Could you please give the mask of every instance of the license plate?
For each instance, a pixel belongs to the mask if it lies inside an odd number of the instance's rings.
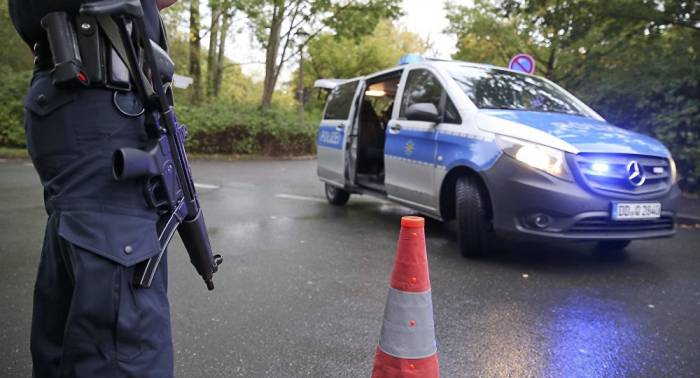
[[[612,203],[612,213],[611,215],[613,220],[634,220],[655,219],[660,217],[661,213],[661,203]]]

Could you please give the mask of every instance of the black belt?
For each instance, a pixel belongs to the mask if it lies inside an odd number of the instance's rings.
[[[106,89],[114,91],[113,101],[114,105],[119,112],[128,117],[137,117],[144,113],[144,107],[135,97],[126,95],[130,90],[129,88],[119,87],[115,87],[103,82],[91,82],[90,88]],[[54,67],[53,57],[47,39],[34,44],[34,72],[51,71]]]
[[[53,82],[56,86],[75,87],[105,88],[127,92],[131,90],[130,74],[129,68],[120,56],[124,55],[114,50],[119,46],[112,46],[112,40],[122,41],[118,27],[110,17],[105,17],[105,22],[112,22],[108,25],[113,27],[109,30],[102,30],[103,23],[94,17],[88,16],[70,16],[64,12],[53,12],[46,15],[42,20],[42,24],[46,32],[46,37],[39,40],[34,46],[35,64],[35,71],[52,70]]]

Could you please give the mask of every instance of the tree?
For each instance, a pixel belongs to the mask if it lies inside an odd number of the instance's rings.
[[[210,0],[209,5],[211,16],[211,20],[209,32],[209,45],[207,61],[208,76],[207,95],[212,97],[214,94],[214,81],[215,71],[218,64],[218,54],[217,54],[219,39],[219,29],[224,11],[222,2],[218,0]]]
[[[489,1],[483,0],[476,0],[473,7],[454,5],[448,2],[445,7],[449,25],[446,31],[456,36],[458,40],[457,45],[458,51],[453,55],[454,59],[492,64],[504,66],[512,56],[520,52],[527,51],[532,53],[540,48],[534,42],[532,36],[533,32],[526,19],[515,17],[505,18],[501,10]]]
[[[536,0],[528,1],[506,0],[496,3],[486,0],[476,0],[474,7],[458,6],[447,3],[449,26],[447,31],[456,35],[459,40],[457,58],[477,58],[477,62],[485,59],[494,64],[506,65],[509,59],[517,53],[526,52],[532,55],[540,69],[540,73],[554,80],[560,80],[563,76],[558,74],[559,63],[563,55],[575,53],[580,44],[580,40],[586,37],[593,26],[594,18],[591,17],[597,2],[588,0]]]
[[[678,0],[614,0],[616,1],[601,2],[600,6],[601,12],[604,16],[614,19],[627,21],[629,23],[645,23],[652,28],[662,28],[668,26],[676,26],[693,30],[700,31],[700,3],[696,1]]]
[[[233,18],[237,10],[237,4],[231,0],[210,0],[209,5],[211,16],[211,21],[209,31],[209,45],[207,61],[207,95],[215,97],[218,97],[221,87],[221,83],[224,67],[225,48]]]
[[[226,43],[230,27],[231,27],[233,17],[236,12],[233,11],[229,12],[224,12],[221,24],[220,36],[219,36],[217,56],[215,60],[215,65],[209,68],[213,73],[212,82],[213,80],[213,94],[218,97],[220,95],[224,70],[226,68],[225,63],[225,53]]]
[[[306,85],[311,86],[316,79],[323,78],[350,78],[370,74],[396,65],[400,57],[408,53],[424,53],[428,47],[428,42],[412,32],[397,27],[390,20],[382,20],[376,26],[371,34],[363,37],[357,38],[346,37],[340,38],[329,33],[322,34],[309,43],[307,64],[305,66]]]
[[[200,17],[200,5],[199,0],[190,0],[190,19],[189,42],[189,73],[193,80],[193,89],[192,102],[196,104],[202,101],[202,85],[201,81],[202,77],[202,73],[200,57],[201,46]]]
[[[250,1],[243,4],[243,9],[250,19],[258,40],[266,51],[265,74],[261,107],[270,108],[275,87],[284,64],[292,58],[299,44],[304,44],[324,30],[330,29],[341,35],[361,36],[372,32],[377,22],[383,18],[392,18],[400,15],[399,0],[377,0],[333,2],[329,0],[266,0],[262,1]],[[304,29],[308,29],[307,33],[299,33]]]

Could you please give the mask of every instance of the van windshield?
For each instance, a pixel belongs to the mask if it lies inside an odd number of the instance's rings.
[[[577,104],[566,92],[537,77],[503,70],[461,65],[447,68],[451,75],[461,88],[479,109],[500,109],[563,113],[577,115],[588,116],[588,112]]]

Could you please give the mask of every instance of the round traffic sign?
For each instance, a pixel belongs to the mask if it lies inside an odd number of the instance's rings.
[[[526,73],[531,74],[535,72],[535,60],[531,56],[527,54],[522,53],[516,55],[510,60],[509,67],[512,70],[518,71]]]

